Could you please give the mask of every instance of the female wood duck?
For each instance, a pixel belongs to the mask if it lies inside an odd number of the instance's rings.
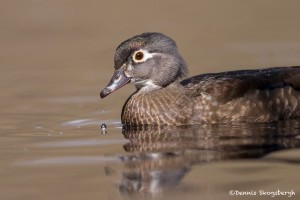
[[[110,82],[100,93],[101,99],[114,91],[129,83],[134,83],[137,89],[127,100],[122,110],[121,118],[123,124],[130,125],[186,125],[212,123],[249,122],[268,122],[300,116],[300,67],[280,67],[256,70],[242,70],[217,73],[203,74],[182,80],[188,73],[187,65],[179,53],[174,40],[160,33],[144,33],[133,37],[123,42],[117,47],[114,60],[115,64],[115,72]]]

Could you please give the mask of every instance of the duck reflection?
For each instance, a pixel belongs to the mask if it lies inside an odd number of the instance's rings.
[[[276,123],[260,124],[240,124],[203,126],[165,127],[123,127],[123,136],[130,141],[124,145],[124,150],[130,154],[121,158],[125,164],[125,169],[122,180],[119,186],[120,192],[130,195],[160,195],[175,188],[189,171],[192,170],[192,166],[212,162],[231,159],[260,158],[273,151],[284,149],[299,147],[300,141],[296,137],[300,132],[300,120],[294,120],[292,121],[284,121]]]

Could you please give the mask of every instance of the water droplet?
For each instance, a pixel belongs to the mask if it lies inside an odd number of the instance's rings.
[[[102,133],[104,136],[107,132],[107,126],[104,122],[101,126]]]

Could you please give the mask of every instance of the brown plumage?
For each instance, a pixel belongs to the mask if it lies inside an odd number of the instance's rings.
[[[130,82],[136,85],[137,91],[130,96],[123,107],[121,116],[123,124],[132,125],[184,125],[210,123],[245,122],[267,122],[296,117],[300,117],[300,67],[281,67],[256,70],[243,70],[199,75],[180,81],[187,73],[187,66],[178,51],[175,42],[165,35],[158,33],[145,33],[129,39],[122,43],[116,50],[115,62],[115,73],[112,79],[106,88],[99,94],[103,98],[115,90]]]

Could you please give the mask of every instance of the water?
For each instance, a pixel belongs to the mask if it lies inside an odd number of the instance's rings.
[[[120,124],[112,122],[108,122],[107,134],[103,135],[100,126],[100,121],[93,119],[83,119],[85,120],[69,121],[56,125],[56,130],[41,125],[35,125],[32,129],[23,131],[19,133],[2,133],[1,138],[1,199],[22,199],[24,196],[29,199],[79,199],[87,197],[94,199],[99,198],[110,199],[137,198],[179,199],[187,196],[193,199],[202,198],[229,198],[228,192],[232,190],[245,191],[257,191],[262,190],[271,191],[278,190],[299,192],[299,152],[300,140],[296,138],[300,131],[300,120],[293,120],[269,124],[250,124],[202,126],[195,126],[175,128],[167,128],[121,129]],[[263,195],[261,199],[267,198]]]
[[[180,1],[164,1],[159,4],[137,2],[133,3],[114,1],[105,3],[98,1],[40,1],[30,0],[25,2],[13,1],[2,1],[0,7],[1,38],[0,53],[0,86],[1,90],[0,113],[0,200],[31,199],[148,199],[270,199],[272,196],[260,195],[259,191],[292,191],[297,194],[288,199],[299,199],[300,192],[299,181],[299,137],[300,125],[299,119],[263,124],[240,124],[167,128],[122,129],[120,114],[122,106],[129,94],[134,91],[133,87],[127,86],[101,101],[99,93],[109,80],[112,74],[114,48],[127,37],[146,31],[160,31],[171,36],[176,40],[180,50],[190,66],[190,75],[208,72],[276,66],[299,65],[300,46],[299,41],[300,29],[297,25],[299,20],[298,3],[283,3],[279,1],[253,1],[246,3],[238,1],[227,2],[193,1],[184,4]],[[107,124],[106,133],[100,128],[103,123]],[[237,196],[232,196],[228,193],[232,190]],[[276,199],[284,199],[288,196],[281,196]],[[243,192],[249,193],[246,197]]]

